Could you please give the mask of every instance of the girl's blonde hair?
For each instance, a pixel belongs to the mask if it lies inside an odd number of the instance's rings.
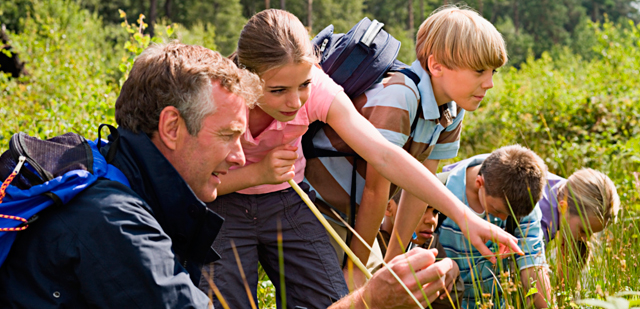
[[[620,200],[614,184],[610,178],[602,173],[593,169],[585,168],[574,173],[568,178],[566,182],[559,187],[558,196],[559,201],[566,200],[570,215],[575,216],[596,216],[602,223],[604,227],[613,219],[615,219],[620,208]]]
[[[278,68],[291,63],[309,63],[314,64],[318,63],[318,59],[310,41],[308,32],[296,16],[286,11],[274,9],[268,9],[254,15],[247,23],[241,32],[236,51],[230,57],[239,67],[243,67],[259,75],[271,69]]]
[[[450,69],[465,68],[476,70],[494,69],[505,65],[507,61],[507,54],[504,40],[502,36],[491,23],[474,11],[470,9],[453,6],[444,6],[433,12],[423,23],[418,30],[416,41],[416,55],[423,68],[428,71],[427,63],[429,56],[433,55],[436,61]]]

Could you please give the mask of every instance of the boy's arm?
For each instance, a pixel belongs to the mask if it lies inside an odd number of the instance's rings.
[[[390,187],[390,182],[376,171],[371,165],[367,165],[366,180],[362,198],[357,214],[354,230],[366,241],[369,246],[372,246],[380,227],[380,223],[383,219],[388,200]],[[370,252],[357,237],[353,237],[350,246],[356,256],[366,265]]]
[[[531,288],[536,288],[538,292],[532,295],[532,299],[526,301],[531,301],[536,308],[548,308],[547,301],[551,302],[550,282],[547,271],[544,267],[537,266],[523,269],[520,272],[521,280],[525,293],[529,292]],[[535,282],[533,285],[531,281]]]
[[[297,148],[289,145],[282,145],[271,150],[260,162],[231,170],[225,175],[218,175],[221,182],[217,189],[217,195],[219,196],[256,186],[264,184],[279,184],[285,182],[294,177],[294,164],[298,156],[296,152]]]
[[[426,209],[427,204],[415,196],[409,193],[403,191],[401,197],[395,219],[393,232],[392,232],[388,247],[387,252],[384,258],[386,263],[396,256],[403,253],[403,249],[410,240],[411,236],[419,222]],[[426,159],[423,164],[433,175],[437,171],[439,160],[430,160]],[[400,242],[398,242],[398,234],[401,241],[404,246],[400,246]]]
[[[525,292],[528,293],[534,286],[538,292],[533,295],[532,303],[538,308],[547,308],[547,301],[551,301],[550,281],[545,268],[546,262],[543,240],[543,233],[540,221],[542,216],[539,207],[535,207],[531,213],[520,220],[519,225],[513,233],[518,239],[519,244],[525,253],[525,256],[516,257],[516,262],[517,266],[520,270],[521,279]],[[535,286],[530,283],[535,280]]]
[[[483,220],[472,212],[460,201],[438,180],[436,176],[403,149],[388,142],[369,121],[359,114],[350,100],[342,91],[333,100],[328,112],[327,122],[345,142],[387,179],[431,205],[459,224],[465,236],[469,238],[472,245],[477,248],[482,255],[491,255],[495,254],[486,246],[486,241],[493,240],[504,245],[500,251],[505,252],[509,249],[517,253],[521,253],[515,238],[492,224]],[[497,258],[493,257],[489,259],[495,264]]]

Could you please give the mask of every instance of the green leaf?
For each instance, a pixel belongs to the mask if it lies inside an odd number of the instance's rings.
[[[537,293],[538,293],[538,292],[537,288],[533,287],[531,288],[530,288],[525,297],[528,297],[533,295]]]

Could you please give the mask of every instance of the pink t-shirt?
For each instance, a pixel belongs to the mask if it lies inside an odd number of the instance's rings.
[[[294,119],[288,122],[282,122],[275,120],[261,133],[254,138],[248,128],[241,141],[246,159],[245,166],[259,162],[274,148],[286,144],[298,147],[298,158],[295,163],[295,173],[294,180],[297,184],[303,180],[306,162],[301,145],[301,137],[307,131],[309,124],[317,120],[325,122],[331,103],[337,94],[344,90],[317,66],[313,66],[309,97],[306,102],[301,108]],[[290,187],[286,182],[278,185],[266,184],[237,191],[243,194],[260,194],[278,191]]]

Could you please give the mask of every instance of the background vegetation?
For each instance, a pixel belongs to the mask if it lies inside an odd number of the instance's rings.
[[[640,218],[639,181],[634,175],[640,168],[640,32],[637,2],[618,0],[536,0],[469,0],[469,4],[494,23],[507,40],[510,57],[509,67],[501,68],[495,78],[495,88],[489,92],[480,109],[467,115],[459,158],[490,151],[500,146],[513,143],[525,144],[546,159],[551,171],[565,177],[582,167],[591,167],[607,173],[615,182],[622,200],[623,210],[617,224],[604,231],[593,244],[594,256],[584,271],[573,269],[562,277],[553,275],[556,297],[568,306],[578,306],[576,300],[586,298],[604,299],[619,292],[640,291]],[[122,82],[136,55],[151,42],[178,38],[187,43],[200,44],[227,54],[233,51],[240,29],[248,17],[266,6],[279,7],[283,4],[315,32],[332,22],[339,31],[346,31],[364,16],[380,19],[389,31],[404,43],[400,58],[406,62],[413,61],[413,36],[421,21],[444,2],[432,0],[313,0],[311,21],[308,15],[310,1],[192,0],[109,1],[85,0],[9,0],[0,3],[0,21],[6,25],[13,51],[25,61],[28,74],[17,78],[0,73],[0,149],[6,149],[11,136],[18,131],[45,138],[71,131],[95,138],[98,123],[114,123],[114,104]],[[263,274],[259,288],[260,302],[267,307],[274,306],[274,288]],[[567,275],[578,277],[578,285],[566,284]],[[557,263],[549,254],[552,271]],[[143,13],[149,18],[140,20],[139,13]]]

